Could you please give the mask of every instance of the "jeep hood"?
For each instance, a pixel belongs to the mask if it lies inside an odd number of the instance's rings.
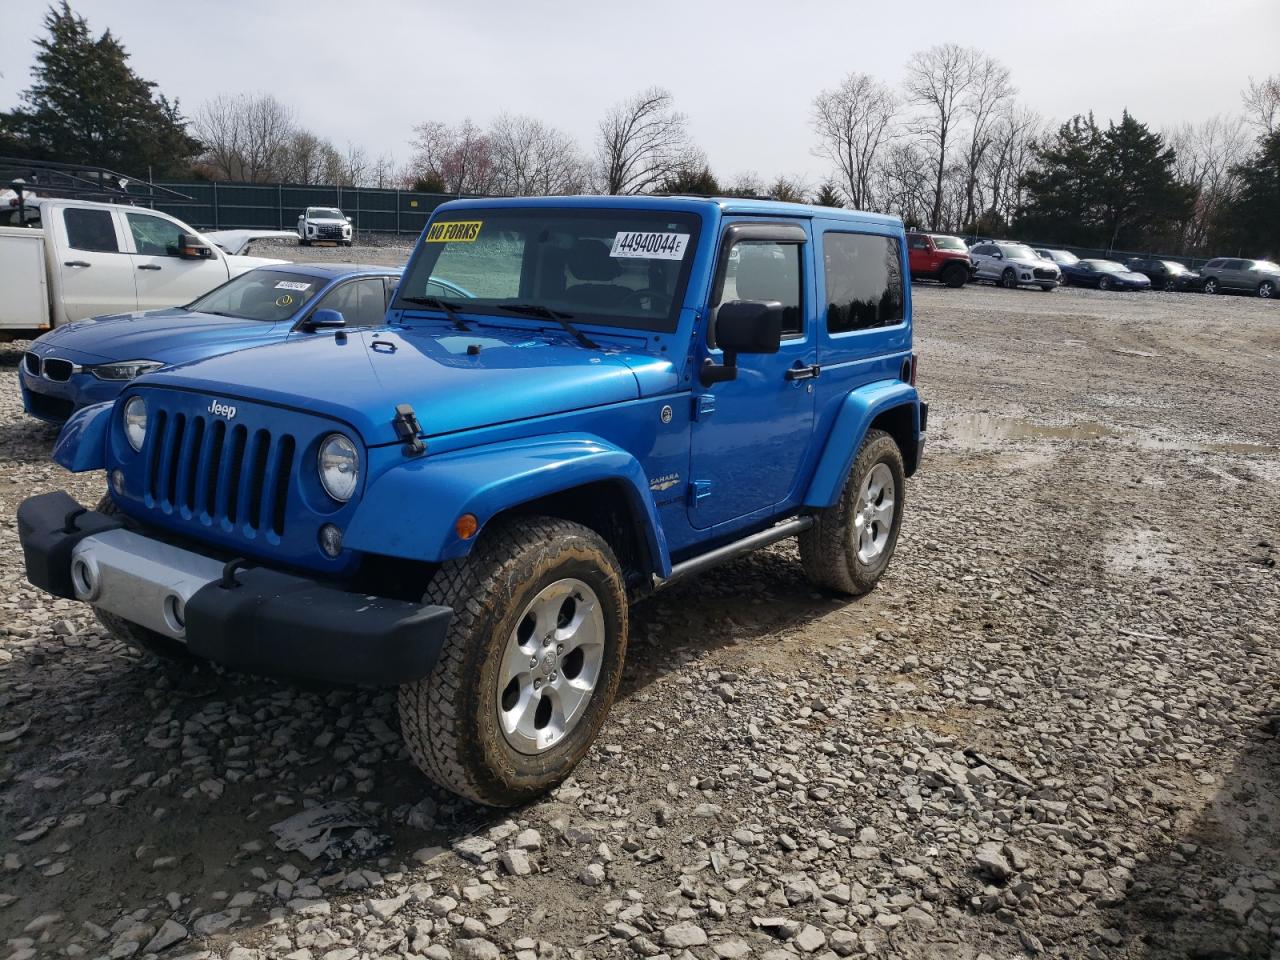
[[[351,424],[369,446],[397,442],[392,422],[397,404],[411,404],[427,437],[635,399],[640,394],[636,375],[621,357],[585,348],[562,335],[511,329],[478,329],[468,332],[384,327],[264,346],[160,371],[136,381],[141,387],[149,383],[196,391],[218,400],[237,399],[301,409]]]

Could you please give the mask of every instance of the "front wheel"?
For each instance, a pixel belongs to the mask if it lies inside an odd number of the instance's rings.
[[[1057,284],[1053,283],[1048,284],[1041,284],[1040,289],[1044,292],[1053,292],[1056,288]]]
[[[468,558],[444,563],[428,586],[425,602],[450,606],[455,614],[434,668],[427,677],[399,688],[401,730],[416,764],[436,783],[468,799],[500,808],[518,805],[554,787],[572,772],[594,741],[616,694],[627,644],[628,610],[622,571],[609,545],[589,527],[549,517],[527,517],[499,523],[483,533]]]
[[[1012,268],[1006,268],[1001,275],[1000,285],[1006,289],[1015,289],[1017,285],[1016,271]]]
[[[1219,293],[1219,282],[1214,278],[1210,278],[1204,282],[1202,289],[1204,293],[1212,295]]]
[[[942,282],[948,287],[953,288],[960,288],[969,280],[969,270],[961,265],[954,265],[946,268],[942,271],[941,278]]]
[[[1177,280],[1169,279],[1163,283],[1163,290],[1166,292],[1177,292]]]
[[[1112,283],[1109,277],[1101,277],[1098,282],[1098,289],[1102,291],[1109,291],[1112,287]]]
[[[1274,298],[1276,291],[1276,284],[1272,281],[1268,280],[1260,283],[1257,289],[1257,295],[1262,298],[1269,299]]]
[[[875,587],[887,568],[896,547],[905,498],[905,471],[901,453],[894,439],[882,430],[870,430],[860,448],[841,496],[834,505],[818,512],[813,526],[801,533],[799,539],[800,558],[807,577],[817,586],[849,595],[865,594]]]

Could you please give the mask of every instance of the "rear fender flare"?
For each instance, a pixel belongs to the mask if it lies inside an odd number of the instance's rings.
[[[114,401],[108,401],[82,408],[74,413],[63,426],[52,451],[52,459],[71,472],[84,472],[106,468],[106,448]]]
[[[919,406],[917,389],[908,383],[897,379],[878,381],[857,388],[845,397],[837,414],[804,499],[805,506],[820,508],[833,505],[839,497],[858,451],[872,422],[881,414],[895,408],[908,405],[912,408],[913,442],[919,445]],[[903,449],[904,457],[910,458],[912,451]]]
[[[588,434],[561,434],[530,440],[516,440],[411,460],[394,467],[373,479],[364,493],[343,541],[348,548],[426,562],[440,562],[466,556],[477,539],[461,540],[454,526],[459,517],[468,513],[476,516],[480,530],[497,514],[544,497],[602,481],[614,483],[626,497],[625,506],[647,552],[654,573],[668,576],[672,563],[644,470],[634,456],[609,442]]]

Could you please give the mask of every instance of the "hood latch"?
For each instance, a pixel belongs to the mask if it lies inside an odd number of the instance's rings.
[[[422,429],[411,404],[397,404],[393,425],[398,438],[405,443],[404,452],[406,456],[419,456],[426,452],[426,445],[418,436]]]

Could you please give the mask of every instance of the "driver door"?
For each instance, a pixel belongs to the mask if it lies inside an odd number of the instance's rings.
[[[814,426],[816,359],[814,312],[815,298],[809,227],[794,223],[730,222],[722,236],[718,271],[707,313],[708,358],[723,364],[723,353],[714,346],[715,315],[720,305],[733,300],[777,300],[784,305],[782,345],[776,354],[738,354],[736,378],[696,389],[693,399],[695,416],[691,431],[691,490],[688,510],[691,524],[701,530],[775,507],[794,494],[809,449]]]
[[[133,251],[130,256],[133,263],[139,311],[186,304],[226,281],[228,277],[224,262],[215,253],[211,258],[185,259],[179,255],[180,236],[193,231],[174,221],[153,214],[129,211],[125,215]]]

